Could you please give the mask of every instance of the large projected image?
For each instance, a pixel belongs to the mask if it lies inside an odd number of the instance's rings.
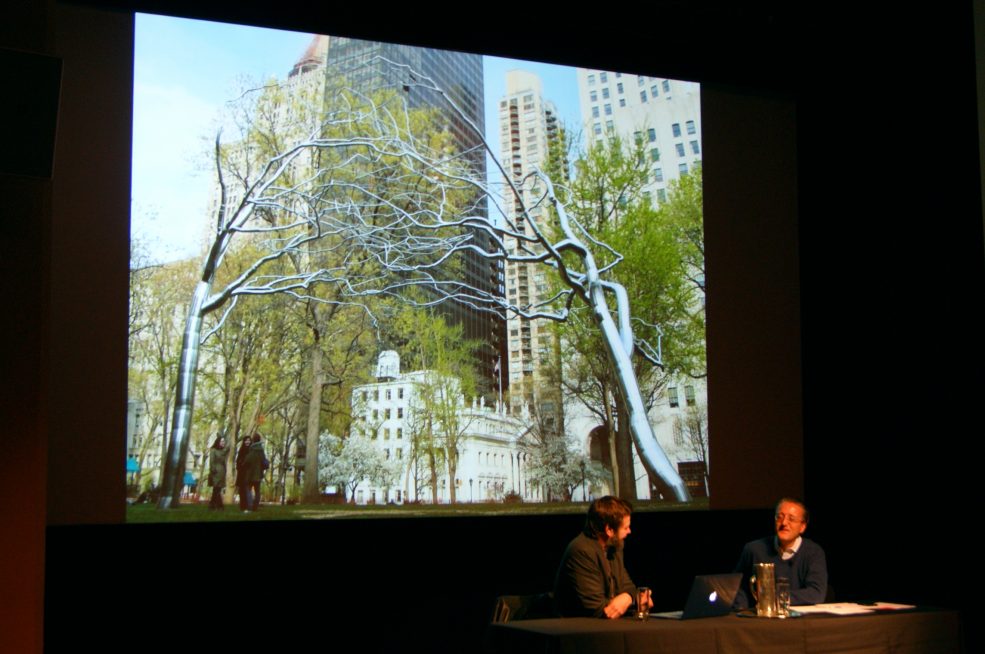
[[[582,511],[587,499],[612,493],[653,507],[707,506],[710,469],[705,342],[700,93],[698,83],[389,44],[138,14],[135,38],[127,477],[128,521],[300,518],[463,513]]]

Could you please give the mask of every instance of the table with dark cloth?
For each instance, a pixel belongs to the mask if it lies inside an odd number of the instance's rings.
[[[565,618],[519,621],[490,625],[487,641],[488,650],[497,653],[575,654],[580,653],[621,654],[728,654],[736,653],[787,654],[802,652],[814,654],[855,652],[905,654],[954,653],[963,651],[957,611],[937,609],[901,610],[868,615],[841,617],[815,614],[783,620],[740,617],[734,614],[723,617],[688,620],[651,619],[641,623],[630,618],[607,620],[588,618]]]

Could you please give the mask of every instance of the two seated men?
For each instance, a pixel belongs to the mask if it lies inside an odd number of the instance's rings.
[[[565,551],[555,579],[554,597],[557,612],[564,617],[589,616],[612,619],[621,617],[636,604],[637,589],[624,565],[623,554],[624,539],[630,534],[632,507],[620,498],[609,496],[595,500],[590,506],[583,531],[570,542]],[[801,501],[783,497],[777,504],[775,514],[775,535],[747,543],[744,547],[735,571],[744,575],[733,609],[745,609],[751,604],[747,588],[755,563],[774,562],[777,576],[789,578],[791,591],[791,605],[817,604],[824,600],[827,588],[827,572],[824,552],[817,544],[802,536],[808,524],[809,512]],[[646,602],[652,607],[652,599],[647,595]]]

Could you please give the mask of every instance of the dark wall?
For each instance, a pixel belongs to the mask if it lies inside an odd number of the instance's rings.
[[[781,11],[748,3],[739,8],[703,3],[687,10],[673,2],[661,24],[679,26],[680,37],[654,41],[643,25],[596,54],[598,66],[635,70],[637,61],[668,61],[656,74],[697,78],[729,92],[793,100],[796,114],[796,192],[804,458],[761,451],[765,465],[747,469],[749,479],[802,478],[815,517],[810,532],[828,550],[833,585],[845,599],[873,598],[971,608],[960,566],[947,565],[948,574],[933,574],[941,556],[972,559],[977,467],[974,446],[982,384],[983,245],[971,6],[935,7],[935,14]],[[45,636],[52,651],[113,635],[126,642],[195,645],[191,632],[205,622],[222,643],[337,643],[337,633],[354,629],[366,651],[405,651],[422,642],[424,651],[463,651],[478,641],[495,594],[537,591],[549,586],[561,548],[581,524],[578,517],[164,526],[110,525],[48,527]],[[769,509],[636,515],[626,558],[637,581],[653,586],[667,609],[682,601],[690,575],[730,567],[742,543],[769,528]],[[576,45],[565,45],[548,35],[534,43],[503,43],[502,34],[470,33],[468,47],[528,57],[577,61],[584,43],[599,43],[598,29],[582,27]],[[287,7],[274,14],[264,5],[207,3],[222,12],[256,11],[257,22],[298,19]],[[456,46],[429,21],[409,18],[400,27],[427,23],[413,33],[433,45]],[[771,375],[771,361],[763,361],[744,372],[751,378]],[[327,10],[310,29],[333,30]],[[802,408],[777,405],[775,411],[787,415]],[[765,395],[752,412],[778,401]],[[759,289],[749,288],[749,302],[761,301]],[[351,16],[333,17],[354,30]],[[386,39],[385,26],[368,35]],[[763,142],[760,159],[774,146]],[[550,23],[560,33],[574,30]]]

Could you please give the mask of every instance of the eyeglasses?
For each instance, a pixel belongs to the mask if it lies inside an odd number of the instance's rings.
[[[775,521],[779,523],[786,521],[793,523],[799,523],[804,521],[800,518],[794,515],[789,515],[781,513],[775,514]]]

